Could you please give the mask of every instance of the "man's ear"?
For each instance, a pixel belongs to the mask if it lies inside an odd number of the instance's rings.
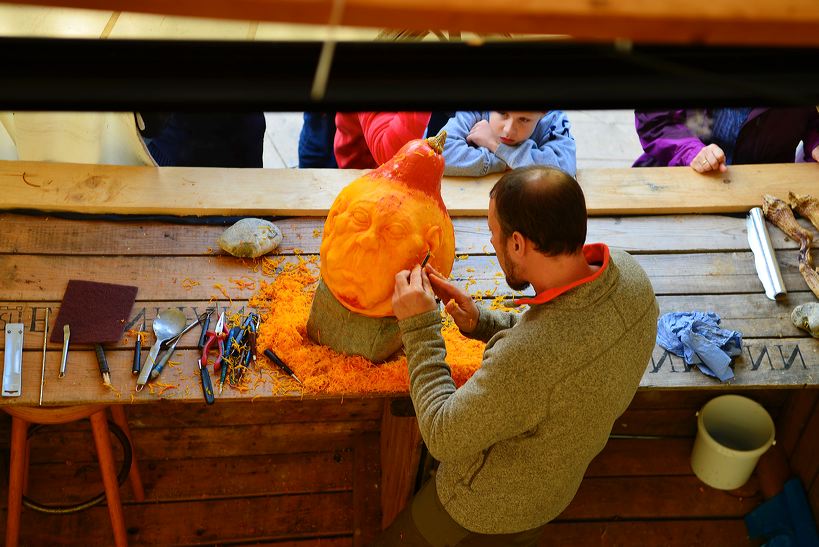
[[[425,234],[425,241],[429,248],[431,254],[435,254],[435,253],[441,244],[442,236],[442,231],[441,227],[437,225],[433,225],[428,228]]]
[[[526,253],[527,249],[527,241],[525,237],[519,232],[515,231],[510,238],[509,243],[509,252],[518,256],[521,257]]]

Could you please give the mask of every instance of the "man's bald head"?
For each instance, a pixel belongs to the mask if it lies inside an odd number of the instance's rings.
[[[572,254],[580,251],[585,243],[587,226],[587,215],[584,195],[577,181],[569,174],[555,167],[532,166],[513,170],[499,179],[490,192],[490,198],[495,200],[495,208],[503,235],[506,239],[517,231],[534,243],[539,251],[547,255]]]

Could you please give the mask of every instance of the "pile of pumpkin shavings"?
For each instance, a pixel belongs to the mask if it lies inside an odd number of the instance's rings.
[[[296,263],[284,263],[271,282],[261,281],[259,290],[248,303],[259,311],[262,319],[257,340],[258,370],[273,371],[269,374],[274,395],[298,388],[298,385],[261,354],[265,348],[272,348],[303,382],[305,393],[347,394],[378,393],[406,393],[409,389],[409,379],[406,359],[403,355],[390,361],[377,365],[362,357],[345,355],[311,342],[306,333],[306,325],[318,278],[311,261],[301,259]],[[451,368],[453,378],[459,387],[480,367],[485,344],[481,342],[465,338],[450,320],[445,319],[442,331],[447,348],[447,362]]]

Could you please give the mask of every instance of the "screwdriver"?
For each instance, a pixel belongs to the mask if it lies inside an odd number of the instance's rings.
[[[263,353],[269,359],[275,364],[284,372],[290,376],[296,381],[300,384],[303,385],[302,381],[296,376],[290,367],[286,364],[274,353],[272,349],[265,349]]]

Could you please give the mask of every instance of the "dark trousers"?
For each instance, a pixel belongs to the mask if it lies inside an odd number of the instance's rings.
[[[536,546],[545,526],[521,532],[510,534],[478,534],[464,528],[451,518],[441,503],[436,490],[434,478],[427,482],[403,511],[397,516],[395,520],[373,545],[377,547],[407,546],[416,547],[518,547]]]

